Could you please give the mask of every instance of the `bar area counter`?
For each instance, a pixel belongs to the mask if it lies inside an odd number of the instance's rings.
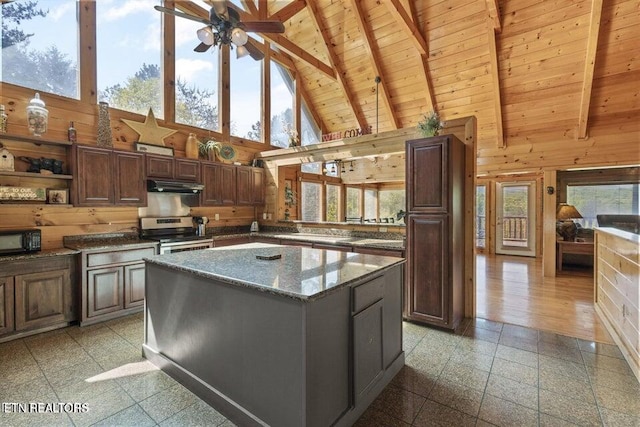
[[[156,256],[146,259],[146,292],[144,355],[238,425],[304,426],[352,425],[405,363],[402,348],[402,291],[404,259],[400,258],[311,248],[251,243],[226,247]]]

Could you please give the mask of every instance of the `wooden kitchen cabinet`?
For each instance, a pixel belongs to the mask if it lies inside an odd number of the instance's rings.
[[[252,201],[254,205],[265,205],[265,178],[264,176],[265,172],[263,168],[258,168],[252,167]]]
[[[4,275],[0,280],[0,337],[3,341],[51,329],[68,326],[72,322],[77,320],[77,304],[75,282],[76,260],[74,254],[70,254],[4,262],[0,266]]]
[[[138,245],[134,248],[102,249],[95,249],[83,250],[81,254],[81,309],[80,322],[81,326],[87,325],[133,313],[142,309],[144,304],[145,272],[145,264],[142,258],[155,255],[157,250],[155,242],[148,245]]]
[[[384,372],[383,359],[383,300],[381,299],[353,317],[354,363],[354,398],[356,405],[365,397],[370,389],[382,376]]]
[[[236,172],[237,180],[237,205],[263,205],[265,200],[264,191],[264,170],[261,168],[257,168],[246,166],[237,166]]]
[[[72,201],[75,206],[108,206],[112,205],[133,206],[146,206],[146,187],[144,179],[144,155],[140,153],[122,151],[78,145],[74,145],[72,152],[73,176],[73,182]]]
[[[202,171],[203,183],[205,187],[201,194],[201,205],[206,206],[232,206],[236,204],[236,166],[212,162],[202,162]]]
[[[174,179],[189,182],[200,182],[200,162],[196,160],[159,155],[145,154],[146,174],[147,178],[166,179]]]
[[[406,252],[407,264],[405,317],[411,320],[455,330],[464,316],[464,282],[463,275],[465,270],[464,247],[464,195],[465,151],[464,144],[452,134],[407,141],[406,157],[407,191],[407,245]]]
[[[237,237],[234,237],[218,239],[214,239],[214,247],[219,247],[230,246],[249,243],[253,240],[248,236],[241,236]]]

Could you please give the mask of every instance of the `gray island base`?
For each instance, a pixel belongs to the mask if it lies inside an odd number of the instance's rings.
[[[146,259],[146,290],[144,356],[238,425],[303,426],[348,426],[354,423],[404,365],[402,346],[402,288],[404,259],[400,258],[317,249],[255,243],[157,256]],[[267,256],[282,255],[278,260],[258,260],[255,255]]]

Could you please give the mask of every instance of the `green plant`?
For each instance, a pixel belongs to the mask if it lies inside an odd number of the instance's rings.
[[[289,207],[296,205],[296,196],[295,192],[289,187],[287,185],[284,189],[284,192],[285,204]]]
[[[438,113],[432,110],[428,115],[424,115],[422,120],[418,121],[418,130],[426,137],[434,136],[438,135],[440,130],[444,127],[444,123],[440,121]]]
[[[221,143],[212,139],[207,140],[209,141],[203,142],[199,142],[198,146],[200,155],[204,157],[211,157],[210,154],[212,152],[219,154],[221,147]]]

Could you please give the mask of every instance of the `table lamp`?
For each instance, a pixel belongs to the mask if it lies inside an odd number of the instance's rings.
[[[571,220],[577,218],[583,218],[574,206],[562,202],[558,207],[556,215],[558,221],[557,226],[557,232],[562,236],[564,241],[573,241],[575,238],[577,230],[577,225]]]

